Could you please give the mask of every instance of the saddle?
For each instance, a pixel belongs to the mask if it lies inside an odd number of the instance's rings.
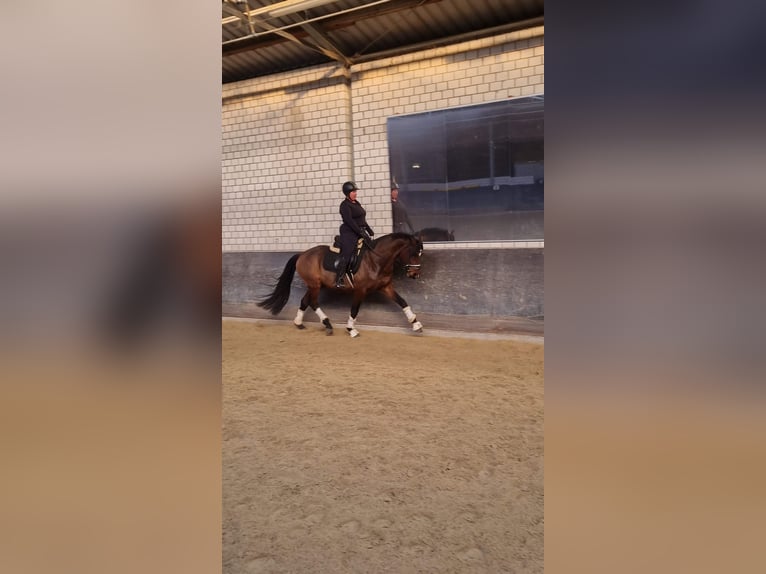
[[[336,272],[340,254],[340,235],[335,235],[333,243],[323,260],[323,268],[328,271]],[[351,257],[349,267],[349,271],[352,276],[358,271],[362,259],[363,251],[367,249],[362,238],[359,238],[356,245],[356,248]]]

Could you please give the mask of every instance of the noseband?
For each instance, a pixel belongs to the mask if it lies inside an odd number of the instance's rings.
[[[404,264],[405,269],[410,270],[408,269],[413,268],[420,269],[421,265],[422,264]],[[417,256],[420,257],[422,256],[422,249],[420,249]]]

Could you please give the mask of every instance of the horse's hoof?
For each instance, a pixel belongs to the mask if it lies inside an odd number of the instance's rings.
[[[412,327],[414,332],[419,333],[421,333],[423,330],[422,323],[421,325],[419,321],[415,321],[415,322]]]
[[[360,333],[354,328],[347,328],[347,330],[349,334],[352,338],[354,338],[358,337]]]
[[[333,335],[333,330],[331,329],[326,329],[326,335],[329,336]]]
[[[296,327],[301,330],[306,329],[305,325],[301,324],[296,324]]]

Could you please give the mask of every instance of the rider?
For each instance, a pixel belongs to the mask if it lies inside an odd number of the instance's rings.
[[[354,181],[346,181],[341,188],[346,197],[340,205],[339,212],[342,218],[342,223],[339,229],[340,237],[340,247],[341,251],[338,263],[335,287],[343,287],[343,278],[356,246],[358,238],[363,238],[368,246],[374,233],[366,221],[366,211],[356,199],[358,188]]]

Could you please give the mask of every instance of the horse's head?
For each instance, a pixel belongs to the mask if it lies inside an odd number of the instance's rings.
[[[420,239],[414,236],[411,236],[409,244],[400,252],[399,256],[400,262],[404,265],[407,276],[413,279],[418,278],[420,274],[421,260],[423,249],[423,244]]]

